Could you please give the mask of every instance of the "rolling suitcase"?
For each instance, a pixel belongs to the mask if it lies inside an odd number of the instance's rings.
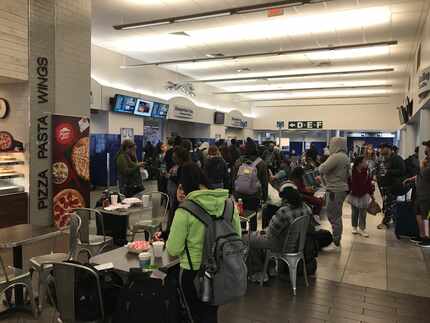
[[[393,208],[393,212],[395,225],[395,234],[398,239],[402,237],[415,237],[419,235],[419,231],[418,226],[416,220],[415,211],[412,202],[396,202]]]

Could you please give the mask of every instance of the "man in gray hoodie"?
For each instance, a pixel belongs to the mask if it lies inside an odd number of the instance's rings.
[[[326,201],[327,205],[327,215],[332,227],[333,235],[333,241],[334,245],[331,249],[337,250],[340,248],[340,244],[343,228],[342,215],[343,205],[349,190],[348,181],[351,169],[350,161],[347,154],[347,142],[345,138],[339,137],[335,137],[331,139],[329,148],[330,154],[329,158],[318,168],[327,191]]]

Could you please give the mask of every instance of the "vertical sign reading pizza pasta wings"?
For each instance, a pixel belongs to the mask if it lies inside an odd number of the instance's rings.
[[[54,222],[57,227],[61,228],[68,224],[69,221],[68,212],[75,208],[90,207],[90,182],[89,141],[89,119],[78,117],[59,115],[52,115],[52,136],[53,140],[52,151],[52,181],[53,201],[52,205]]]

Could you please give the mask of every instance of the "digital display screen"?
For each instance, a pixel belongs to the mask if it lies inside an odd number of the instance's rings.
[[[138,116],[150,117],[151,116],[154,103],[149,101],[146,101],[142,99],[138,99],[135,107],[134,114]]]
[[[135,110],[138,99],[133,97],[121,95],[117,94],[115,97],[115,103],[114,101],[113,111],[116,112],[133,114]]]
[[[152,112],[152,117],[157,118],[163,118],[163,119],[167,118],[168,113],[169,109],[169,106],[170,105],[157,102],[154,102]]]
[[[221,112],[215,112],[214,119],[214,123],[217,124],[221,124],[221,125],[225,123],[225,114]]]

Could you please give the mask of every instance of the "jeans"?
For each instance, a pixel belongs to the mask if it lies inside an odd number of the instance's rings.
[[[252,232],[250,239],[249,240],[247,235],[243,237],[244,242],[248,244],[248,259],[247,263],[249,272],[249,274],[252,274],[263,271],[265,258],[267,250],[276,248],[276,242],[269,239],[266,235],[259,232]]]
[[[327,192],[327,213],[328,219],[332,227],[333,235],[333,241],[337,246],[340,245],[341,237],[342,239],[343,227],[342,217],[343,209],[343,205],[346,198],[347,194],[346,192]]]
[[[366,229],[366,225],[367,209],[361,209],[354,206],[350,206],[352,207],[352,227],[358,227],[362,230],[364,230]]]

